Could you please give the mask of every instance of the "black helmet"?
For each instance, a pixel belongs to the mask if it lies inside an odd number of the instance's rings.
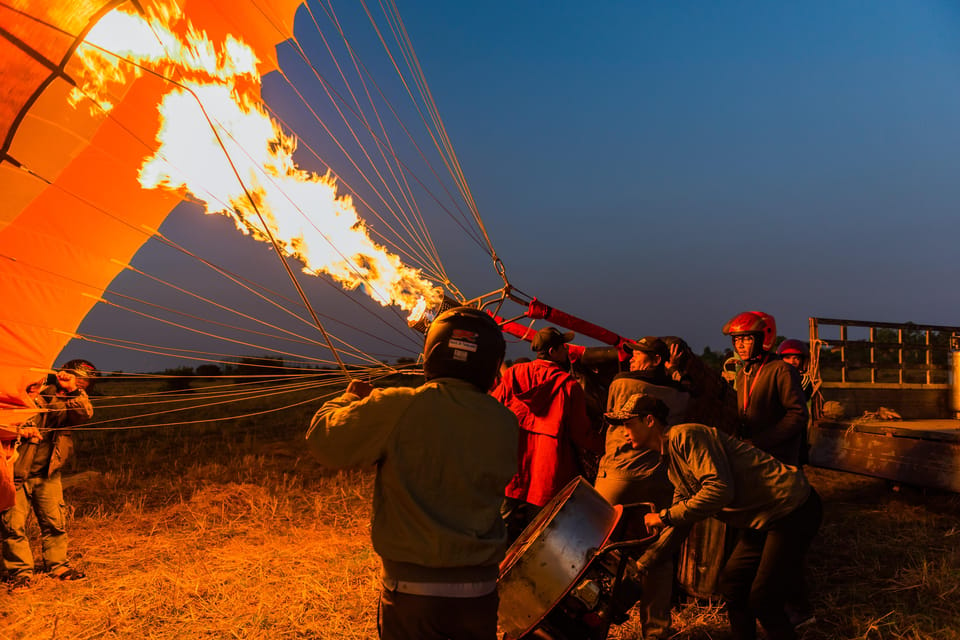
[[[426,380],[442,377],[458,378],[472,383],[485,393],[492,387],[505,353],[505,341],[500,328],[490,315],[471,307],[456,307],[440,314],[432,323],[427,332],[424,347],[424,374]]]
[[[66,371],[73,374],[77,379],[80,387],[85,389],[90,387],[99,373],[95,366],[87,360],[81,359],[73,359],[64,364],[59,370]]]

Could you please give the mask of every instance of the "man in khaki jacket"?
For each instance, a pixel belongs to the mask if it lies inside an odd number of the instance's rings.
[[[505,343],[500,329],[488,314],[462,306],[442,313],[429,327],[424,348],[425,384],[417,388],[374,389],[365,383],[353,380],[343,395],[328,402],[316,413],[305,439],[322,464],[338,468],[377,464],[373,509],[372,542],[383,563],[378,628],[383,640],[495,640],[497,633],[497,576],[507,548],[506,528],[499,515],[504,488],[517,469],[518,424],[515,415],[488,394],[504,356]]]

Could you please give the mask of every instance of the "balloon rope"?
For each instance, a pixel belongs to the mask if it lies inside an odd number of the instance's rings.
[[[373,99],[359,59],[355,51],[351,46],[331,4],[327,5],[326,11],[338,34],[345,44],[349,57],[377,123],[384,144],[377,144],[376,148],[403,196],[414,222],[409,219],[406,209],[397,204],[409,231],[421,245],[421,249],[434,260],[439,270],[443,271],[440,257],[415,198],[379,111]],[[331,59],[334,63],[353,101],[354,108],[365,128],[372,133],[372,128],[329,42],[318,25],[312,11],[307,9]],[[418,236],[414,231],[413,227],[417,227],[422,235]],[[399,175],[393,171],[394,164],[399,171]],[[345,124],[347,121],[338,107]],[[371,166],[376,167],[368,155]],[[297,41],[297,47],[302,50],[302,46]],[[392,162],[388,157],[385,147],[389,152]],[[329,90],[327,90],[328,98],[332,98]],[[355,134],[354,139],[360,144]],[[447,279],[445,274],[441,281]],[[377,85],[371,80],[370,84]],[[386,186],[386,181],[381,178]]]
[[[169,246],[197,260],[209,268],[220,274],[264,301],[276,307],[296,319],[309,325],[309,322],[285,307],[254,289],[250,281],[232,273],[197,255],[161,234],[157,231],[153,231],[156,237]],[[392,330],[397,331],[396,327],[388,323],[378,314],[374,314],[356,300],[352,298],[340,287],[335,285],[327,279],[321,279],[337,292],[365,311]],[[399,345],[388,341],[381,337],[363,330],[349,323],[341,323],[363,334],[395,347],[404,349]],[[276,292],[266,289],[270,293],[293,304],[294,301]],[[413,342],[417,342],[407,333],[401,333],[405,338],[409,338]],[[325,316],[326,318],[336,322],[336,318]]]
[[[441,137],[451,173],[454,177],[469,208],[487,244],[489,253],[495,264],[500,262],[481,217],[477,206],[439,112],[416,53],[394,0],[388,0],[400,35],[398,39],[402,49],[408,52],[411,70],[421,90],[422,97],[430,112],[439,136]]]
[[[170,321],[114,302],[89,293],[80,294],[102,303],[179,329],[233,343],[257,348],[262,350],[321,363],[332,362],[299,354],[280,351],[266,346],[238,340]],[[279,339],[289,339],[242,327],[231,325],[192,315],[185,312],[145,301],[125,294],[113,293],[113,295],[179,315],[244,332]],[[109,339],[130,344],[142,344],[122,340],[89,335],[83,335],[53,327],[45,327],[45,329],[67,335],[75,338],[108,344]],[[341,340],[344,345],[353,348],[356,356],[367,361],[380,364],[380,360],[361,351]],[[67,281],[95,290],[98,288],[72,278],[60,276]],[[171,351],[181,351],[193,354],[205,354],[209,352],[171,348],[167,349]],[[59,275],[23,262],[23,265],[51,275]],[[232,354],[215,354],[227,356]],[[304,341],[309,339],[303,336]]]
[[[161,427],[220,422],[245,418],[272,413],[312,403],[338,395],[342,392],[338,390],[294,403],[265,410],[222,417],[204,419],[158,423],[146,425],[131,425],[107,427],[95,426],[108,421],[89,423],[76,429],[74,431],[111,431],[132,430]],[[117,418],[116,421],[128,421],[134,419],[160,415],[222,404],[239,402],[236,400],[227,401],[177,409],[169,412],[155,412],[147,414]],[[249,397],[248,400],[260,399],[274,395],[281,395],[268,393]]]
[[[390,110],[398,124],[406,134],[409,140],[440,185],[443,190],[456,205],[455,198],[448,190],[424,152],[421,146],[410,132],[397,112],[372,77],[368,70],[364,66],[364,70],[371,79],[371,84],[378,89],[378,93]],[[465,218],[461,219],[455,216],[451,212],[409,166],[396,156],[397,162],[453,221],[472,239],[482,246],[482,241],[471,228],[464,226]],[[318,81],[322,83],[327,91],[340,101],[345,102],[344,98],[331,87],[329,83],[317,70],[306,54],[301,52],[302,59],[314,73]],[[326,129],[320,117],[297,89],[293,87],[316,120]],[[374,131],[368,129],[368,133],[377,143],[386,145]],[[420,107],[411,95],[415,109],[420,113]],[[406,87],[406,80],[400,72],[400,80]],[[314,24],[317,30],[321,31],[319,25],[314,17]],[[355,116],[362,119],[353,109],[348,107]],[[428,134],[433,137],[432,132],[427,128]],[[345,41],[346,46],[350,47],[349,42]],[[298,41],[294,39],[294,43],[299,45]],[[421,119],[426,123],[421,114]],[[391,54],[387,50],[388,57]],[[314,13],[310,12],[311,18]]]
[[[129,381],[168,381],[177,379],[200,380],[227,380],[248,379],[243,382],[235,382],[190,388],[188,393],[181,389],[170,389],[126,395],[96,396],[98,408],[111,408],[163,403],[164,402],[243,395],[248,393],[250,389],[261,390],[266,388],[277,389],[300,389],[309,381],[308,388],[318,384],[329,385],[343,380],[341,374],[332,370],[307,369],[305,373],[289,374],[226,374],[215,376],[202,375],[154,374],[111,374],[110,379],[120,379],[127,377]],[[400,373],[421,374],[422,370],[411,364],[404,368],[403,372],[387,367],[374,367],[368,370],[372,377]],[[147,401],[132,405],[124,401],[133,398],[146,398]],[[256,367],[252,363],[244,367]]]
[[[406,211],[376,163],[361,140],[355,128],[345,114],[338,101],[334,100],[329,83],[321,82],[324,91],[365,159],[393,202],[392,207],[367,177],[329,128],[324,128],[340,149],[379,197],[404,228],[415,240],[424,254],[434,261],[434,266],[437,271],[443,271],[439,261],[439,256],[431,252],[424,239],[417,235],[407,216]],[[352,111],[358,116],[364,128],[368,131],[372,131],[372,127],[360,107],[359,103],[338,59],[334,54],[325,35],[318,29],[318,33],[353,102],[354,107]],[[386,144],[374,144],[393,180],[402,193],[408,207],[412,208],[410,199],[393,170],[393,163],[388,160],[384,147],[392,149],[375,106],[370,103],[380,125]],[[376,211],[372,211],[394,234],[398,235]],[[294,86],[282,68],[280,72],[289,85]],[[294,37],[293,42],[299,50],[303,51],[302,45]],[[429,238],[423,225],[420,230]]]
[[[307,345],[321,345],[322,343],[308,336],[253,318],[249,318],[253,321],[275,329],[286,335],[279,335],[240,326],[217,321],[173,308],[117,292],[109,292],[111,295],[177,315],[241,332],[281,340]],[[373,364],[381,364],[381,359],[365,352],[341,338],[334,336],[342,351],[348,350],[355,357]],[[310,361],[325,362],[329,361],[297,353],[297,357]],[[185,290],[184,293],[216,305],[214,301]],[[179,290],[176,286],[158,279],[153,279]],[[383,340],[387,344],[402,349],[403,347]],[[245,314],[237,312],[241,317],[246,318]],[[150,319],[155,317],[145,313]],[[266,350],[272,350],[265,346],[261,346]],[[150,277],[149,273],[143,276]],[[227,311],[233,311],[227,307]],[[378,337],[370,333],[372,337]]]
[[[234,397],[226,399],[221,399],[214,401],[156,411],[150,411],[136,415],[105,419],[95,422],[89,422],[84,425],[100,425],[118,422],[123,422],[185,411],[212,407],[242,401]],[[296,389],[273,389],[259,390],[255,393],[250,394],[242,400],[260,399],[278,396],[298,390],[304,390],[322,385],[314,383],[309,385],[301,385]]]
[[[135,309],[101,297],[92,296],[102,303],[134,314],[143,317],[154,320],[164,324],[203,336],[214,338],[238,345],[260,349],[265,349],[277,354],[295,357],[301,357],[299,354],[278,349],[268,349],[262,345],[220,335],[210,332],[188,326],[184,324],[158,317]],[[346,372],[346,367],[340,359],[336,358],[338,366]]]
[[[226,400],[219,402],[207,403],[164,411],[160,411],[87,423],[75,430],[80,431],[118,431],[219,422],[246,418],[273,413],[320,401],[338,395],[343,391],[339,389],[304,400],[282,406],[264,410],[222,417],[184,421],[180,421],[143,425],[97,426],[119,421],[128,422],[134,419],[144,418],[202,408],[244,401],[261,399],[293,392],[298,389],[286,390],[277,392],[270,390],[266,393],[250,394],[247,398]],[[336,379],[331,379],[320,384],[304,385],[303,390],[313,387],[328,387],[340,381]]]
[[[96,396],[97,409],[107,409],[124,408],[134,406],[145,406],[188,401],[192,399],[209,399],[229,397],[242,397],[250,394],[251,388],[240,388],[233,391],[229,390],[243,385],[216,385],[209,387],[192,387],[188,390],[176,389],[138,394],[107,396]],[[243,384],[253,384],[260,385],[257,390],[271,389],[276,390],[288,389],[297,390],[314,386],[321,381],[315,380],[309,385],[305,384],[307,377],[316,378],[299,373],[297,381],[291,382],[287,379],[281,384],[265,386],[263,381],[248,382]],[[185,376],[169,375],[152,378],[146,378],[147,381],[177,380],[181,379],[200,380],[211,379],[205,376]],[[127,401],[143,397],[144,401],[133,403]],[[325,385],[330,381],[323,381]]]
[[[437,149],[447,171],[451,176],[455,176],[453,172],[448,160],[436,138],[435,134],[423,112],[421,102],[417,100],[404,73],[399,66],[393,53],[390,47],[387,43],[375,19],[366,4],[361,0],[361,5],[363,6],[371,26],[377,35],[385,53],[393,66],[399,80],[406,91],[411,103],[419,116],[424,128],[435,148]],[[387,105],[389,106],[394,116],[420,155],[444,190],[450,198],[456,205],[457,211],[465,222],[469,222],[456,200],[446,187],[445,182],[441,179],[421,148],[404,124],[402,120],[384,95],[368,70],[367,74],[371,77],[371,83],[375,86]],[[482,246],[482,240],[470,229],[468,233],[478,244]],[[410,68],[408,58],[401,45],[401,54],[404,54],[404,58],[408,63],[408,69]],[[344,42],[350,50],[354,51],[344,35]],[[461,227],[467,230],[458,220],[451,215],[451,218],[455,219]],[[423,107],[429,109],[431,106],[424,101]],[[384,9],[384,14],[387,18],[389,25],[389,17]],[[424,92],[420,90],[421,100]],[[329,8],[331,14],[332,12],[332,4]],[[390,24],[392,33],[394,27]],[[463,194],[458,184],[458,190]]]
[[[96,344],[154,355],[159,355],[193,361],[203,358],[206,362],[228,365],[236,364],[236,354],[172,347],[91,334],[69,334],[73,337]],[[336,364],[331,360],[299,356],[301,360],[289,361],[284,363],[285,368],[292,368],[292,364],[296,362],[308,367],[308,362],[314,365],[323,365]]]
[[[313,106],[308,103],[305,97],[284,72],[278,71],[290,88],[298,97],[316,121],[363,179],[398,221],[403,222],[397,212],[392,209],[383,196],[336,135],[320,117]],[[417,237],[412,229],[406,229],[420,246],[423,256],[418,255],[415,250],[372,205],[347,183],[343,181],[340,175],[335,173],[336,177],[350,188],[352,195],[356,196],[383,225],[402,240],[409,250],[409,253],[397,246],[397,242],[388,239],[380,233],[376,232],[378,236],[394,249],[408,257],[412,254],[417,255],[417,261],[422,263],[424,259],[430,259],[439,256],[432,256],[429,250],[422,246],[423,239]],[[447,278],[441,263],[437,262],[432,265],[434,273],[431,277],[435,280],[443,281]],[[317,159],[326,164],[309,144],[298,138],[301,144],[311,152]],[[336,102],[332,98],[332,91],[324,80],[320,79],[321,84],[336,107]],[[271,115],[292,130],[288,125],[271,110]],[[429,193],[431,192],[418,180],[419,184]],[[469,230],[460,223],[465,232],[469,235]],[[344,118],[345,125],[350,128],[349,122]],[[422,269],[429,273],[430,269]],[[439,278],[436,274],[442,274]]]
[[[246,314],[237,313],[242,317],[277,330],[280,334],[272,333],[219,321],[156,303],[140,298],[116,292],[110,292],[110,295],[162,311],[219,327],[263,337],[305,345],[322,346],[321,342],[307,336],[303,336],[295,332],[246,316]],[[185,294],[192,295],[197,298],[220,308],[224,307],[205,297],[183,291]],[[170,284],[175,290],[180,290],[180,288]]]
[[[348,378],[352,379],[351,375],[332,342],[298,280],[287,262],[279,244],[274,235],[270,230],[260,210],[242,178],[215,125],[203,103],[191,88],[172,78],[163,75],[147,67],[128,60],[128,63],[133,64],[145,72],[160,78],[178,87],[192,96],[196,102],[223,152],[226,159],[244,194],[260,221],[264,232],[273,246],[277,256],[283,266],[315,324],[341,369]],[[95,45],[90,45],[110,55],[117,55]]]
[[[332,131],[323,124],[314,111],[314,116],[334,143],[350,162],[387,210],[401,223],[401,230],[407,232],[417,246],[415,246],[348,181],[340,174],[333,170],[330,166],[304,138],[298,136],[298,149],[306,149],[319,162],[325,166],[330,173],[345,189],[355,201],[361,203],[394,237],[389,237],[373,226],[366,226],[367,231],[380,242],[403,257],[405,261],[416,267],[430,279],[436,282],[443,282],[448,278],[428,232],[424,231],[424,237],[418,237],[414,229],[406,227],[400,217],[402,209],[398,212],[393,209],[363,171],[350,156],[347,150]],[[282,125],[286,130],[296,132],[285,119],[266,103],[260,105],[270,114],[271,118]],[[292,90],[300,97],[301,101],[306,100],[281,69],[278,73],[284,78]],[[411,206],[416,206],[415,199]]]
[[[215,321],[167,307],[128,295],[112,292],[113,295],[143,304],[188,317],[233,329],[279,339],[316,345],[321,344],[317,341],[299,333],[265,321],[213,300],[181,287],[129,265],[125,265],[127,269],[142,276],[168,287],[178,292],[209,304],[217,308],[239,316],[245,319],[286,334],[286,337],[257,331]],[[374,362],[379,362],[379,360],[368,355],[338,337],[338,342],[345,347],[351,347],[355,356]]]
[[[157,240],[210,268],[218,275],[225,278],[299,321],[309,325],[309,321],[255,289],[253,283],[233,274],[178,245],[158,232],[146,228],[129,225],[133,231],[143,232],[145,228],[152,232]],[[317,345],[318,343],[304,335],[275,326],[207,298],[124,263],[124,268],[178,292],[208,303],[246,319],[254,321],[262,325],[274,328]],[[45,267],[19,261],[21,266],[56,278],[72,285],[77,285],[92,291],[100,291],[98,287],[58,272],[53,271]],[[195,317],[190,314],[118,292],[111,292],[112,295],[188,317]],[[382,361],[382,356],[372,356],[341,339],[336,339],[343,347],[351,349],[353,354],[362,360],[377,364]],[[347,323],[342,323],[354,330],[393,347],[403,350],[405,347]],[[329,286],[355,304],[360,304],[353,298],[349,297],[343,289],[324,279]],[[95,207],[99,212],[124,224],[129,224],[124,220],[115,216],[101,208]],[[359,307],[397,332],[397,328],[386,323],[380,315],[374,314],[365,307]],[[56,185],[52,185],[56,188],[63,190],[65,194],[93,206],[74,193],[64,190]],[[230,327],[245,332],[269,335],[251,329],[232,326]],[[265,289],[274,296],[293,303],[295,302],[278,293]],[[32,229],[30,233],[40,236],[47,236],[42,230]],[[405,332],[400,334],[414,342],[412,336]],[[199,319],[216,324],[223,324],[204,318]],[[312,359],[318,362],[329,362],[321,359]],[[74,291],[76,287],[71,285],[69,291]],[[335,317],[330,319],[338,322]],[[81,338],[89,339],[88,335]]]
[[[405,185],[408,173],[417,183],[439,206],[448,216],[458,224],[471,239],[479,245],[483,243],[473,230],[464,225],[457,217],[453,216],[449,210],[423,181],[399,157],[396,153],[388,135],[383,128],[383,124],[368,90],[366,94],[377,117],[377,121],[381,126],[383,133],[382,137],[374,132],[367,119],[359,109],[359,105],[355,108],[348,105],[346,101],[318,71],[297,38],[295,36],[290,38],[289,42],[295,45],[296,50],[302,60],[313,73],[321,84],[328,97],[337,109],[346,126],[353,132],[352,128],[338,105],[338,101],[345,104],[346,109],[362,122],[366,130],[379,148],[387,147],[397,166],[405,171],[400,173]],[[332,8],[324,7],[324,10],[336,28],[351,56],[365,90],[367,86],[363,79],[364,74],[388,108],[398,124],[406,134],[410,142],[417,151],[426,165],[455,205],[459,208],[453,196],[446,188],[445,184],[434,169],[431,162],[426,156],[417,140],[412,136],[404,123],[369,71],[356,56],[355,50],[351,46],[338,21],[332,13]],[[390,207],[386,200],[373,185],[367,176],[322,119],[317,114],[314,108],[303,95],[298,87],[286,76],[282,68],[278,70],[289,86],[298,96],[303,104],[313,116],[315,120],[323,129],[374,192],[385,206]],[[432,276],[433,281],[442,282],[459,300],[464,298],[449,279],[444,270],[432,238],[427,230],[425,221],[419,211],[412,211],[423,234],[422,238],[418,237],[411,229],[410,233],[418,243],[429,244],[432,251],[421,245],[424,252],[424,257],[431,256],[435,258],[435,265],[439,275]],[[303,7],[309,15],[318,34],[323,40],[331,57],[336,65],[345,84],[354,100],[354,104],[358,103],[350,86],[335,55],[332,51],[317,21],[312,8],[309,4],[304,4]],[[368,208],[373,215],[390,228],[389,224],[376,210],[373,206],[354,191],[354,195]],[[326,165],[313,148],[301,139],[301,143],[313,154],[315,158]],[[378,232],[371,230],[390,247],[396,247],[395,243]],[[414,198],[410,208],[417,208],[418,206]],[[407,84],[405,78],[400,74],[401,83]],[[378,175],[386,187],[386,182],[382,180],[382,174],[377,170]],[[414,99],[414,106],[419,112],[420,108]],[[395,217],[400,221],[400,215],[392,211]],[[389,49],[385,46],[385,50],[392,59]],[[275,115],[268,105],[263,105]],[[277,117],[278,121],[283,122],[282,118]],[[287,125],[288,130],[295,130],[292,128]],[[338,179],[343,181],[342,177],[338,175]],[[369,162],[369,155],[365,154]],[[361,68],[365,74],[360,73]],[[361,148],[366,149],[361,143]],[[353,139],[357,139],[355,133]],[[410,186],[406,186],[407,192]],[[406,218],[406,212],[402,213]],[[373,26],[377,28],[374,21]],[[396,232],[391,227],[391,231]]]

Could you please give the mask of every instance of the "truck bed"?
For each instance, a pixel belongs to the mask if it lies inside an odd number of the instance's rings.
[[[810,463],[816,466],[884,478],[902,484],[960,492],[960,420],[947,419],[873,420],[856,419],[839,421],[815,420],[810,430]]]

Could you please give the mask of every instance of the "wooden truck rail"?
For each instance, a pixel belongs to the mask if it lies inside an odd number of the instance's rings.
[[[811,405],[810,464],[884,478],[901,483],[960,492],[960,420],[955,420],[956,388],[952,385],[959,360],[960,327],[818,318],[810,318],[811,374],[815,390]]]

